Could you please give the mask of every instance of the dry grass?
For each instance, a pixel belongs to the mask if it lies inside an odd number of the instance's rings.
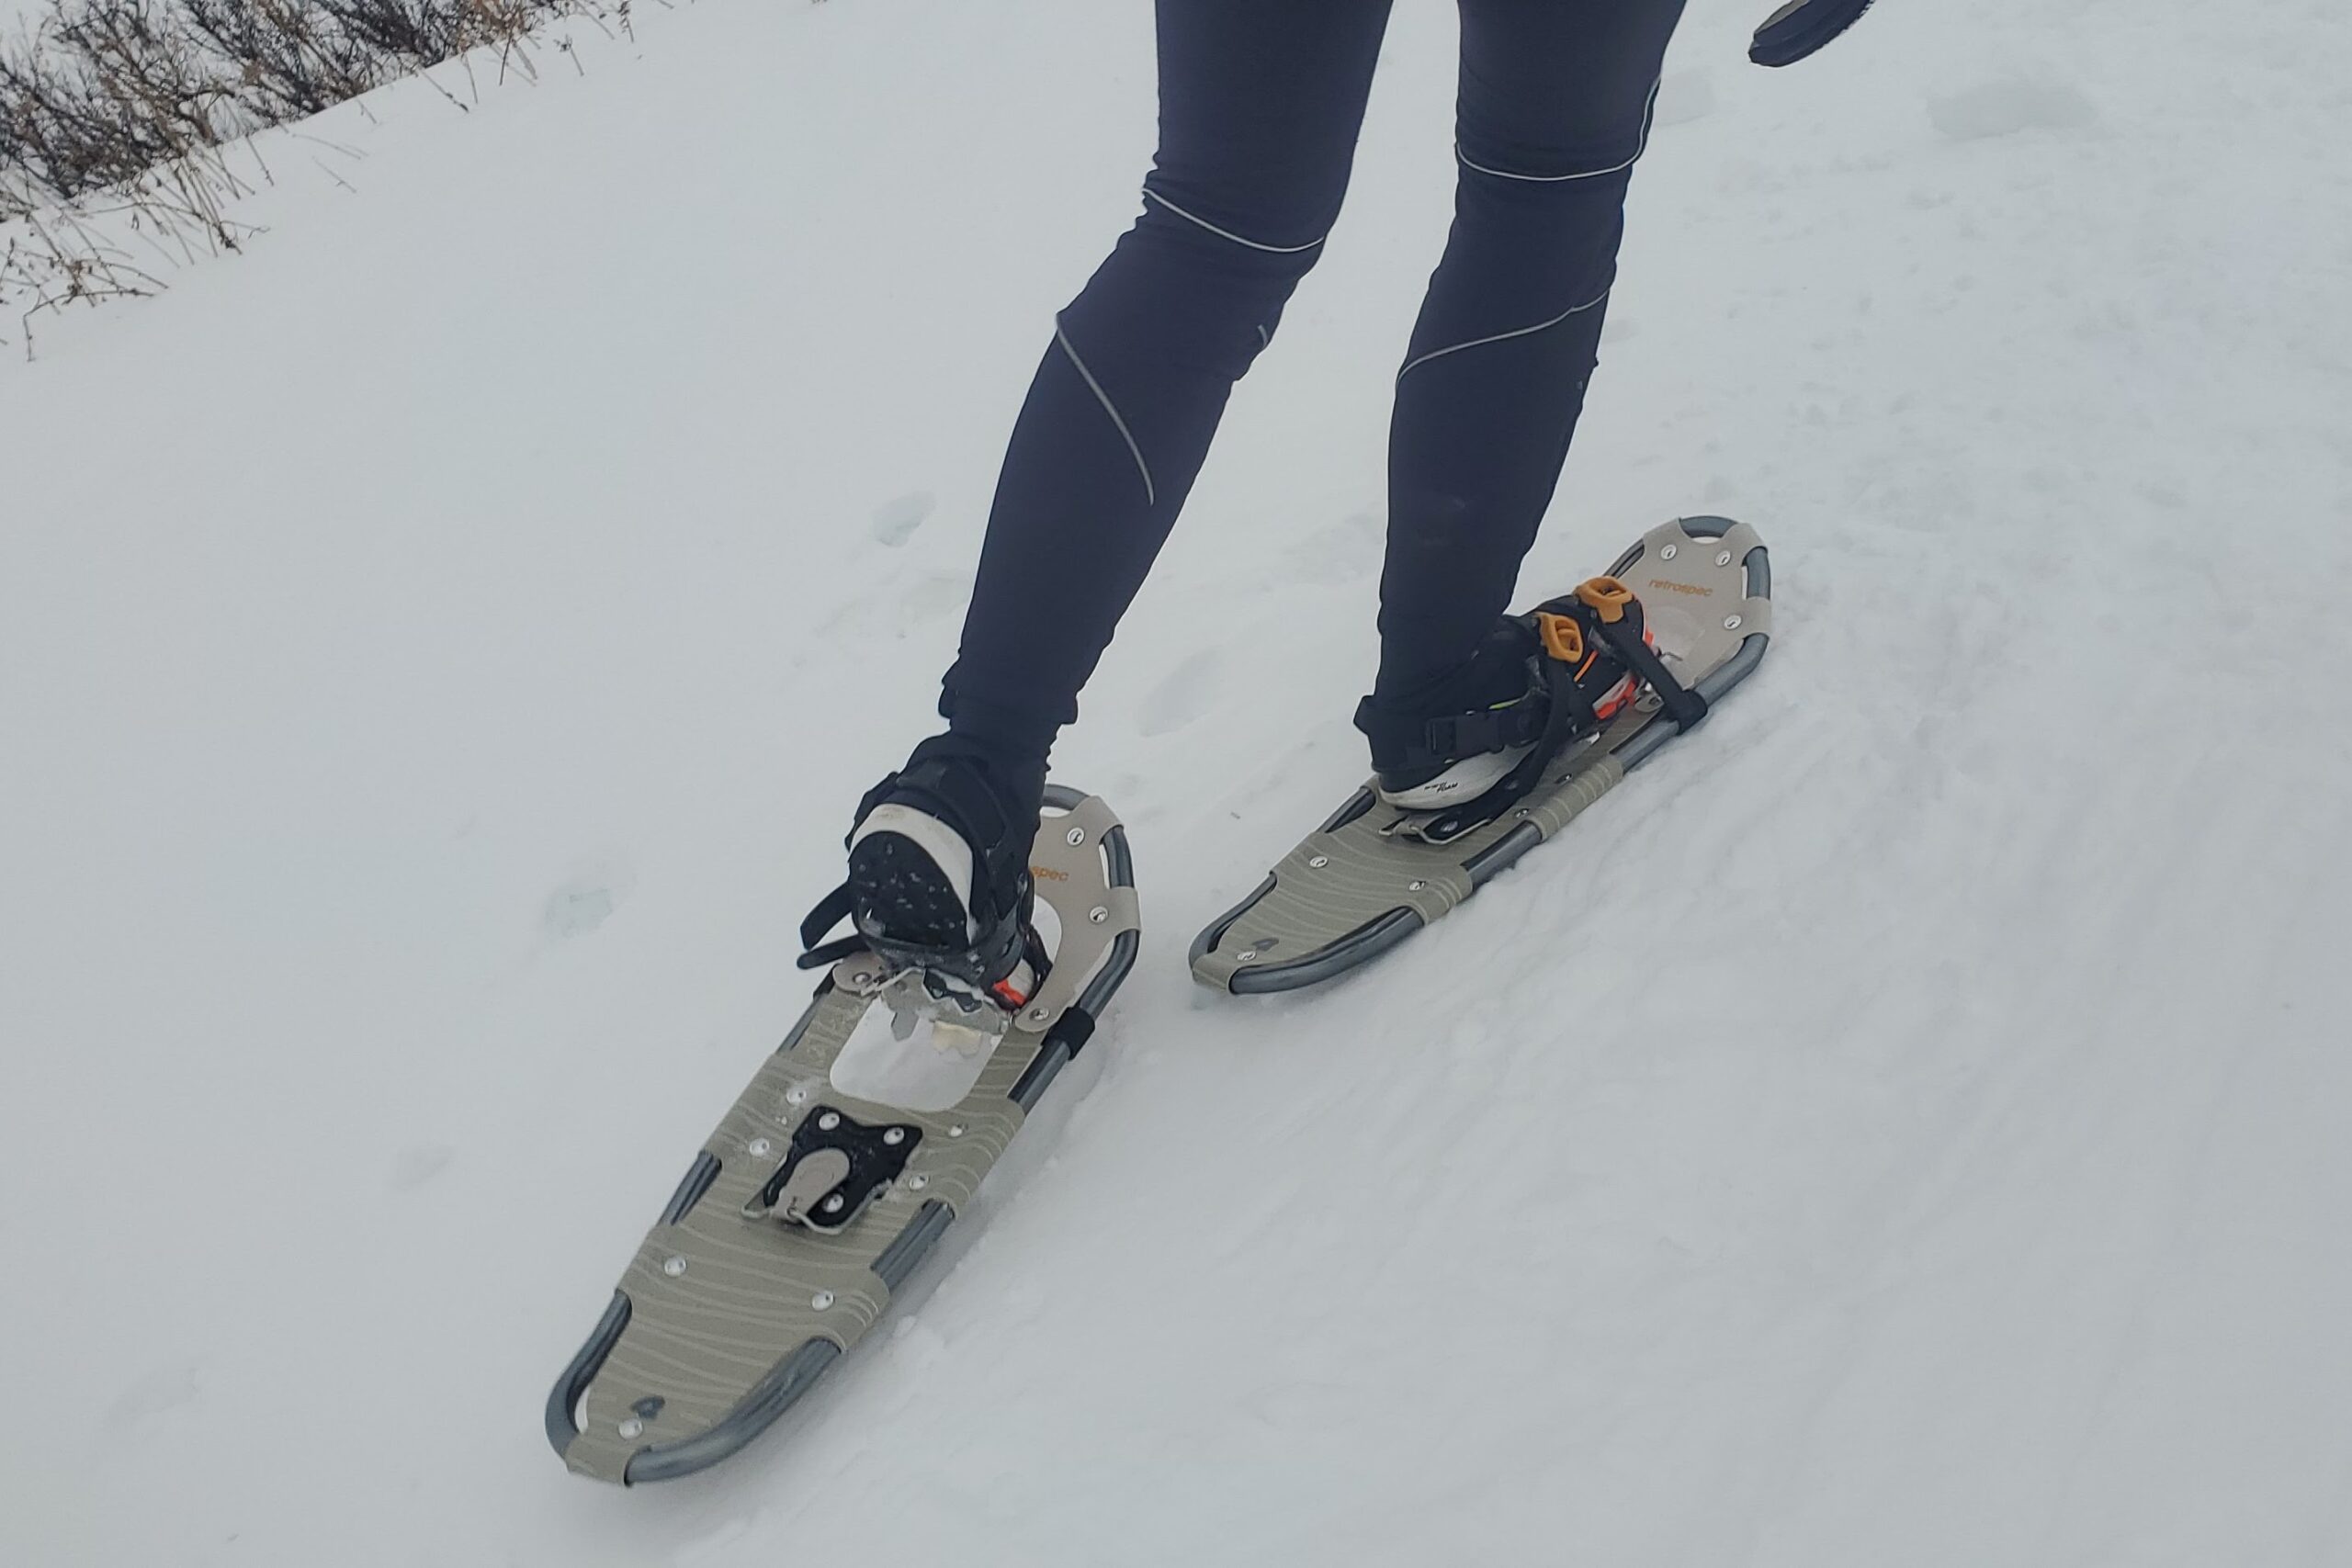
[[[156,268],[238,249],[253,231],[225,216],[232,200],[273,177],[248,139],[254,131],[300,119],[390,82],[455,60],[464,81],[461,92],[426,74],[445,100],[462,110],[479,96],[475,60],[495,61],[497,79],[537,76],[534,40],[550,20],[583,18],[609,32],[629,30],[631,0],[51,0],[49,13],[29,31],[0,44],[0,301],[18,319],[29,355],[35,321],[42,312],[157,290]],[[547,40],[579,67],[567,39]]]

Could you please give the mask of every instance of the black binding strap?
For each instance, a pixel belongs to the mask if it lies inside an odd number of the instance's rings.
[[[1381,766],[1400,769],[1442,767],[1461,759],[1536,743],[1547,728],[1552,705],[1544,691],[1536,690],[1503,706],[1430,718],[1396,715],[1367,696],[1360,704],[1354,717],[1355,727],[1366,736]]]
[[[1604,621],[1590,606],[1573,601],[1589,631],[1599,637],[1620,660],[1658,695],[1664,714],[1676,724],[1679,731],[1687,732],[1704,719],[1709,710],[1706,699],[1696,691],[1681,685],[1645,639],[1644,614],[1639,600],[1633,600],[1616,621]]]
[[[1551,707],[1541,692],[1529,694],[1503,706],[1428,719],[1423,726],[1422,743],[1427,755],[1414,759],[1408,765],[1430,765],[1534,743],[1544,731]]]
[[[811,970],[828,967],[858,952],[866,950],[869,944],[863,937],[854,935],[844,937],[809,948],[799,955],[795,965],[801,970]]]
[[[801,923],[799,934],[805,949],[816,949],[831,931],[852,913],[852,894],[845,883],[820,901]],[[804,963],[803,967],[814,967]]]
[[[866,945],[862,936],[853,935],[827,942],[824,936],[852,913],[852,893],[846,882],[819,902],[801,924],[799,934],[805,950],[797,960],[797,966],[804,971],[828,967]]]
[[[1647,640],[1642,602],[1612,578],[1594,579],[1577,592],[1544,602],[1536,613],[1572,617],[1587,639],[1601,644],[1658,696],[1663,712],[1683,732],[1696,727],[1706,716],[1709,707],[1704,696],[1677,681]],[[1600,606],[1604,603],[1615,608],[1613,617]]]
[[[1590,696],[1578,685],[1573,667],[1564,661],[1547,657],[1539,660],[1544,686],[1534,700],[1541,703],[1544,722],[1528,754],[1490,788],[1474,799],[1445,809],[1421,822],[1414,832],[1428,843],[1442,844],[1495,820],[1532,790],[1546,769],[1571,739],[1598,728],[1600,721]]]

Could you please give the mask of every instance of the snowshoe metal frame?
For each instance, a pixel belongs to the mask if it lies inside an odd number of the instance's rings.
[[[736,1453],[792,1405],[886,1311],[890,1298],[967,1205],[1053,1078],[1087,1041],[1102,1010],[1132,969],[1139,944],[1139,914],[1125,828],[1102,800],[1052,785],[1031,860],[1039,895],[1062,928],[1052,975],[1011,1023],[965,1100],[946,1111],[927,1113],[861,1100],[832,1089],[831,1068],[889,976],[871,953],[854,953],[834,965],[806,1011],[705,1145],[629,1265],[605,1313],[552,1388],[544,1415],[548,1440],[574,1472],[627,1484],[687,1475]],[[888,1184],[864,1193],[839,1229],[820,1230],[766,1216],[759,1199],[792,1153],[803,1122],[830,1110],[858,1123],[917,1133]]]
[[[1562,753],[1535,789],[1496,820],[1440,846],[1393,831],[1411,815],[1382,804],[1369,783],[1286,856],[1249,897],[1203,931],[1190,947],[1193,973],[1200,983],[1236,994],[1272,993],[1317,984],[1365,963],[1447,913],[1531,848],[1552,836],[1681,732],[1646,690],[1637,704]],[[1752,527],[1728,518],[1703,516],[1676,520],[1646,534],[1608,572],[1634,589],[1669,670],[1712,705],[1753,672],[1769,649],[1771,630],[1770,556]]]

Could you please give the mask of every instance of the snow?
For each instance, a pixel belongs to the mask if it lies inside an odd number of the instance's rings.
[[[1765,669],[1704,728],[1409,948],[1319,995],[1241,1002],[1193,987],[1182,950],[1362,770],[1347,716],[1370,664],[1386,386],[1444,228],[1451,17],[1435,0],[1400,5],[1343,225],[1234,408],[1188,513],[1057,760],[1130,823],[1148,927],[1143,963],[1106,1027],[879,1334],[760,1446],[702,1478],[621,1494],[569,1477],[539,1436],[539,1402],[695,1147],[800,1006],[793,927],[834,875],[848,807],[928,722],[1003,439],[1055,310],[1131,215],[1151,135],[1149,7],[1066,0],[982,6],[698,0],[519,85],[393,88],[257,144],[277,180],[240,211],[270,231],[147,301],[37,323],[39,357],[0,369],[1,1252],[0,1562],[59,1564],[1113,1563],[2340,1564],[2352,1560],[2352,1283],[2344,1008],[2352,557],[2352,165],[2343,158],[2352,23],[2332,0],[2250,8],[2152,0],[1884,6],[1816,60],[1781,74],[1745,66],[1747,0],[1695,0],[1675,50],[1590,408],[1528,588],[1578,579],[1670,513],[1742,515],[1773,546],[1780,636]]]

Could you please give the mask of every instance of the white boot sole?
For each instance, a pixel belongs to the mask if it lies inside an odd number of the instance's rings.
[[[974,851],[953,828],[928,813],[905,805],[887,804],[876,807],[854,832],[850,848],[881,833],[895,833],[918,848],[935,863],[965,911],[968,940],[977,940],[979,933],[970,916]]]
[[[1378,791],[1382,800],[1394,807],[1415,811],[1437,809],[1478,796],[1493,787],[1533,748],[1518,747],[1465,759],[1420,784],[1403,791]]]

